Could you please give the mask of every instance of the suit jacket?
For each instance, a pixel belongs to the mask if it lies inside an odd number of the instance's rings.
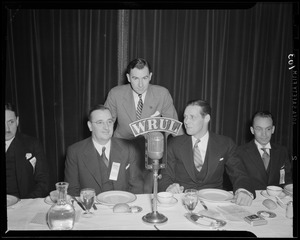
[[[228,175],[233,185],[233,190],[235,191],[240,188],[246,189],[252,193],[255,198],[255,192],[247,175],[244,167],[239,159],[235,155],[236,146],[230,138],[212,133],[210,131],[205,160],[207,163],[207,172],[202,182],[196,179],[196,169],[194,163],[193,156],[192,137],[187,135],[178,136],[170,139],[168,143],[167,158],[167,167],[161,171],[162,177],[159,181],[159,191],[165,191],[170,184],[178,183],[186,189],[189,188],[201,189],[208,188],[216,188],[223,189],[223,174],[226,169]]]
[[[114,137],[129,139],[135,138],[129,126],[129,124],[137,120],[136,117],[136,110],[132,91],[133,91],[130,84],[124,84],[126,85],[117,86],[111,89],[109,93],[106,101],[105,106],[109,107],[113,117],[117,119],[117,126],[114,132]],[[162,86],[154,85],[149,84],[149,86],[146,94],[142,112],[141,118],[145,118],[149,117],[154,114],[158,111],[162,117],[166,117],[178,120],[178,116],[175,107],[174,107],[172,98],[168,90]]]
[[[49,171],[47,162],[46,157],[44,153],[43,147],[37,139],[18,132],[6,152],[6,161],[10,160],[15,161],[16,171],[16,177],[18,188],[20,198],[39,198],[47,196],[49,192]]]
[[[98,160],[97,151],[92,141],[91,137],[83,140],[72,145],[67,149],[67,153],[65,167],[65,181],[69,183],[68,194],[72,195],[79,196],[81,188],[94,188],[97,194],[102,193],[102,185],[100,171],[100,166]],[[110,161],[120,163],[118,177],[116,181],[112,180],[114,190],[128,191],[134,193],[143,193],[143,182],[141,173],[137,166],[137,162],[135,152],[132,146],[126,140],[122,139],[112,138],[111,141]]]
[[[268,172],[266,171],[258,149],[254,141],[253,140],[237,148],[237,153],[243,162],[250,177],[254,188],[257,190],[261,190],[265,189],[269,185],[280,185],[280,169],[283,169],[285,173],[285,184],[292,183],[292,179],[291,162],[288,153],[287,148],[273,143],[271,143],[270,156],[270,160],[268,170]]]

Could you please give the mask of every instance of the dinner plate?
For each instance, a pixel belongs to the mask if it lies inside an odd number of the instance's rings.
[[[15,204],[19,201],[19,200],[20,199],[15,196],[11,195],[7,195],[7,207],[11,206]]]
[[[276,201],[276,198],[272,196],[269,195],[266,190],[262,190],[261,193],[261,195],[265,197],[273,200]],[[281,200],[283,198],[287,195],[283,192],[281,192],[278,196]]]
[[[99,203],[106,205],[114,205],[120,203],[128,203],[132,202],[136,200],[136,195],[133,194],[129,192],[123,191],[108,191],[98,194],[96,198]]]
[[[233,199],[233,194],[224,190],[218,189],[211,189],[207,188],[209,189],[203,189],[198,191],[198,195],[201,199],[206,200],[212,202],[230,202],[231,199]]]
[[[44,202],[50,205],[52,205],[56,203],[52,201],[50,197],[51,196],[47,196],[44,200]],[[70,202],[71,198],[71,196],[69,195],[67,195],[67,201]]]
[[[160,203],[158,199],[157,204],[157,206],[162,207],[171,207],[175,205],[178,201],[177,199],[173,197],[170,203]]]

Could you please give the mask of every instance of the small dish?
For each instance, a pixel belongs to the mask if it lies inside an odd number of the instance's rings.
[[[143,209],[141,207],[137,206],[130,206],[130,209],[131,213],[138,213],[142,211]]]
[[[276,198],[272,196],[269,195],[266,190],[262,190],[261,193],[261,195],[265,197],[273,200],[276,201]],[[283,198],[287,195],[283,192],[281,192],[278,196],[281,200]]]
[[[272,218],[276,217],[276,214],[272,212],[268,211],[258,211],[257,214],[258,215],[264,218]]]
[[[157,206],[162,207],[171,207],[177,203],[179,201],[174,197],[173,197],[170,203],[159,203],[161,202],[157,201]]]

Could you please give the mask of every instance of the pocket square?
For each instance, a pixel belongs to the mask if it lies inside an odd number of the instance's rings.
[[[225,158],[220,158],[219,161],[221,161]]]
[[[160,112],[158,111],[155,112],[155,113],[150,116],[151,117],[159,117],[160,116]]]
[[[129,164],[124,168],[127,170],[129,168],[130,164]]]
[[[26,153],[25,157],[26,157],[27,160],[31,158],[32,156],[32,154],[30,153]]]

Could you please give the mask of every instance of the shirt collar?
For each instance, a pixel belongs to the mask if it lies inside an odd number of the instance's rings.
[[[7,141],[5,141],[5,142],[6,152],[9,147],[12,141],[14,140],[15,136],[13,138]]]
[[[266,146],[262,146],[257,140],[254,140],[255,143],[259,150],[260,149],[262,148],[271,149],[271,145],[270,142],[265,145]]]
[[[103,147],[107,148],[105,150],[105,154],[107,158],[108,159],[109,159],[111,144],[111,139],[104,145],[102,145],[97,142],[93,139],[92,140],[94,145],[96,149],[100,155],[101,157],[102,153],[102,149]]]
[[[200,139],[201,144],[203,144],[207,145],[208,140],[209,136],[209,131],[207,131],[207,133],[201,138]],[[193,136],[192,137],[192,141],[193,145],[194,146],[197,140],[198,139]]]

